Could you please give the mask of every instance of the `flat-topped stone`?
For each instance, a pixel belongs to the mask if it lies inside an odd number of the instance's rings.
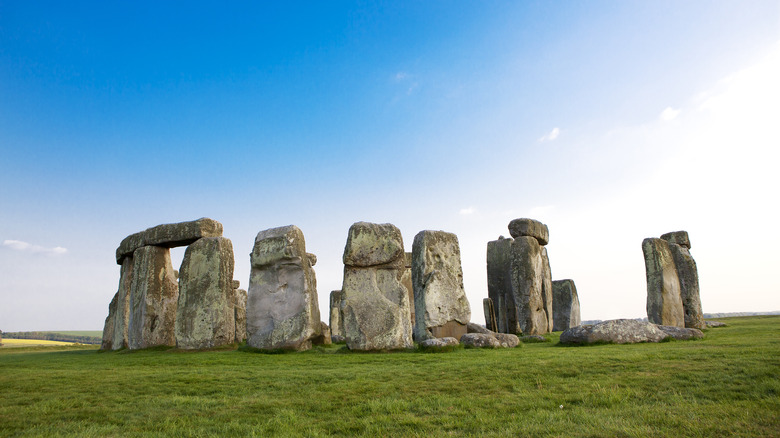
[[[116,258],[117,264],[121,264],[124,258],[132,255],[135,250],[143,246],[158,246],[168,248],[188,245],[203,237],[221,237],[223,233],[223,227],[220,222],[207,218],[201,218],[193,221],[159,225],[131,235],[123,239],[116,251]]]
[[[689,249],[691,248],[691,246],[688,234],[686,231],[674,231],[676,232],[671,232],[661,235],[661,239],[666,240],[667,242],[676,244]]]
[[[542,246],[547,245],[549,241],[549,231],[547,225],[544,224],[536,220],[527,218],[519,218],[511,221],[508,226],[511,237],[516,238],[526,236],[534,237]]]
[[[589,325],[573,327],[566,330],[560,335],[560,344],[575,344],[613,343],[620,344],[648,342],[658,342],[670,336],[654,324],[649,322],[640,321],[629,319],[612,320],[604,321],[594,325]]]
[[[660,329],[670,337],[676,340],[684,340],[699,339],[703,338],[703,333],[701,330],[694,328],[688,328],[669,326],[658,326],[659,330]]]
[[[303,264],[302,260],[306,259],[309,266],[310,264],[305,248],[305,240],[302,232],[295,224],[286,226],[268,229],[258,233],[256,237],[250,260],[252,267],[261,267],[283,262],[290,262],[298,264]]]
[[[500,348],[501,344],[495,336],[487,334],[477,333],[467,333],[462,335],[460,339],[460,343],[467,347],[476,348]]]
[[[346,266],[361,267],[377,266],[393,262],[399,262],[402,266],[405,260],[402,236],[400,230],[392,224],[379,224],[364,222],[357,222],[350,227],[347,241],[343,257],[343,262]]]
[[[425,348],[434,349],[439,349],[449,347],[453,347],[459,345],[458,339],[451,337],[445,337],[441,338],[431,338],[421,342],[420,345]]]

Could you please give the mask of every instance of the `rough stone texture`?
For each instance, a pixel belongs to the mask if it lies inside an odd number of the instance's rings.
[[[329,303],[330,307],[329,325],[331,332],[331,338],[335,337],[344,338],[344,330],[341,305],[343,296],[342,290],[335,290],[331,291]]]
[[[680,285],[680,293],[684,314],[684,326],[688,328],[702,329],[706,327],[703,315],[701,302],[700,298],[698,274],[696,263],[689,251],[685,246],[674,244],[669,245],[675,265]]]
[[[178,285],[172,268],[169,249],[156,246],[144,246],[135,250],[133,257],[132,280],[130,290],[130,312],[128,328],[128,348],[133,349],[139,349],[157,346],[176,346],[175,328],[176,313],[178,294]],[[112,348],[118,348],[115,342]]]
[[[557,280],[552,282],[553,298],[553,331],[562,331],[581,324],[580,311],[580,305],[576,288],[573,280],[569,279]]]
[[[532,343],[549,342],[549,340],[543,336],[539,335],[528,335],[526,336],[521,336],[520,340],[525,343]]]
[[[682,340],[699,339],[703,338],[703,334],[700,329],[693,328],[689,328],[666,326],[658,326],[658,328],[664,332],[668,336],[677,340]]]
[[[426,348],[434,348],[432,349],[450,347],[459,345],[458,339],[451,337],[445,337],[441,338],[431,338],[424,341],[419,344]]]
[[[541,252],[543,272],[542,275],[542,295],[543,305],[547,318],[547,331],[552,333],[554,324],[553,304],[552,278],[549,260],[546,247],[542,247]]]
[[[403,243],[400,230],[390,224],[374,224],[359,222],[351,226],[343,258],[345,263],[343,284],[342,315],[345,336],[348,348],[355,350],[388,350],[412,348],[412,326],[410,318],[410,303],[407,288],[403,285],[402,280],[405,269]]]
[[[496,321],[496,317],[493,300],[489,298],[483,298],[483,310],[487,328],[487,329],[497,333],[498,330]]]
[[[322,322],[320,324],[321,330],[320,335],[316,337],[311,341],[313,345],[332,345],[332,339],[331,332],[329,327],[326,323]]]
[[[335,335],[331,335],[331,339],[332,343],[346,343],[346,338],[343,336]]]
[[[495,335],[495,332],[492,331],[487,328],[482,326],[475,323],[469,322],[467,325],[467,332],[470,333],[477,333],[484,334]]]
[[[478,348],[500,348],[501,344],[496,337],[488,334],[474,333],[468,333],[461,336],[460,341],[463,345],[467,347]]]
[[[426,230],[418,233],[413,241],[412,262],[412,277],[414,288],[414,304],[416,317],[414,331],[414,339],[419,342],[432,337],[453,337],[458,338],[467,332],[466,325],[470,320],[471,314],[469,303],[465,294],[458,239],[455,234],[439,231]]]
[[[116,350],[129,347],[128,336],[128,331],[131,308],[131,290],[134,262],[133,257],[125,257],[122,262],[120,273],[120,278],[117,296],[117,303],[115,315],[113,332],[112,349]]]
[[[552,326],[549,322],[546,300],[544,294],[543,283],[545,275],[542,248],[534,237],[522,236],[515,239],[511,245],[510,272],[511,288],[516,309],[519,329],[524,334],[543,334],[551,331]],[[550,295],[550,311],[552,300]]]
[[[317,261],[317,257],[315,254],[311,253],[307,253],[306,255],[310,264],[312,267],[316,265]]]
[[[240,288],[240,281],[238,280],[232,280],[231,285],[232,289],[236,289]]]
[[[203,237],[222,237],[223,225],[217,221],[207,218],[201,218],[193,221],[159,225],[131,235],[125,238],[120,244],[116,251],[117,264],[122,264],[122,259],[132,254],[137,249],[143,246],[159,246],[169,248],[188,245]]]
[[[180,286],[176,318],[176,338],[178,349],[204,349],[234,343],[236,335],[235,310],[235,293],[233,287],[234,255],[232,243],[229,239],[222,237],[200,238],[188,247],[185,252],[180,272],[179,284]]]
[[[705,321],[706,327],[711,328],[727,327],[727,324],[721,322],[715,321]]]
[[[378,224],[363,222],[357,222],[350,227],[346,246],[343,258],[344,265],[355,267],[371,267],[399,261],[402,265],[404,252],[402,236],[400,230],[392,224]]]
[[[235,324],[235,343],[241,343],[247,340],[246,322],[247,291],[243,289],[234,289],[234,306],[235,312],[234,316]]]
[[[512,291],[511,274],[511,247],[513,240],[501,237],[497,240],[488,242],[487,247],[487,265],[488,295],[493,302],[498,332],[515,334],[521,332],[517,319],[517,312]]]
[[[688,234],[686,231],[676,231],[661,235],[661,239],[668,241],[670,243],[676,244],[689,249],[691,248],[691,246]]]
[[[287,349],[300,351],[310,349],[315,338],[321,335],[321,325],[316,288],[316,278],[305,249],[305,241],[302,231],[293,225],[262,231],[257,235],[251,257],[251,268],[247,308],[247,344],[255,348],[268,350]]]
[[[683,305],[680,292],[680,283],[670,245],[667,241],[656,238],[648,238],[641,242],[645,261],[647,284],[647,315],[650,322],[661,325],[685,327]]]
[[[547,245],[549,241],[549,231],[547,225],[546,225],[534,219],[522,218],[511,220],[508,227],[511,235],[514,238],[525,236],[534,237],[541,246]]]
[[[566,330],[561,334],[560,343],[566,344],[618,343],[617,344],[648,342],[658,342],[669,336],[656,325],[652,323],[628,319],[611,320],[604,321],[594,325],[579,326],[570,328]]]
[[[513,334],[495,333],[494,336],[499,342],[501,347],[506,348],[513,348],[517,347],[520,343],[519,337]]]
[[[412,277],[412,252],[404,252],[404,271],[401,282],[407,288],[408,292],[409,299],[410,305],[410,313],[411,315],[410,320],[413,328],[414,327],[416,315],[415,314],[414,295],[414,291]]]
[[[101,350],[111,350],[114,336],[114,327],[116,316],[116,311],[118,296],[118,292],[116,292],[109,305],[109,313],[105,320],[104,327],[102,334]]]

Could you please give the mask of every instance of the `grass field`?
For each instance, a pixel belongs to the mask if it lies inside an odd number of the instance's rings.
[[[20,347],[41,346],[66,346],[73,345],[73,343],[67,342],[54,341],[44,340],[22,339],[10,339],[4,338],[2,342],[3,345],[0,348],[16,348]]]
[[[458,349],[448,353],[349,353],[336,346],[304,353],[262,354],[231,350],[202,352],[150,351],[98,353],[93,346],[0,350],[0,436],[379,436],[576,436],[661,437],[780,436],[780,317],[723,318],[729,327],[707,330],[704,340],[650,344],[564,347],[549,343],[528,344],[513,350]]]

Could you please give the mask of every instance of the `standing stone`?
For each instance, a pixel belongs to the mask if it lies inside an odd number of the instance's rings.
[[[404,255],[405,264],[404,268],[404,273],[402,279],[402,284],[407,288],[409,297],[411,318],[410,319],[413,328],[414,327],[415,321],[414,289],[413,285],[412,276],[412,252],[405,252]]]
[[[402,283],[405,266],[402,236],[400,230],[392,224],[378,224],[359,222],[354,224],[350,228],[343,258],[345,266],[344,270],[342,312],[345,336],[348,348],[354,350],[388,350],[413,348],[408,289]]]
[[[426,230],[417,234],[413,242],[412,261],[412,275],[414,290],[414,304],[416,317],[414,329],[414,337],[417,342],[421,342],[432,337],[440,338],[451,337],[458,339],[467,332],[466,325],[470,320],[471,314],[469,303],[465,294],[458,239],[455,234],[439,231]]]
[[[251,269],[247,308],[247,344],[255,348],[268,350],[285,349],[301,351],[311,349],[312,340],[321,335],[321,328],[315,277],[310,258],[306,253],[304,235],[298,227],[292,225],[261,231],[256,237],[251,257]]]
[[[330,310],[329,325],[333,342],[343,342],[345,339],[341,305],[342,303],[343,294],[341,290],[331,291],[329,303],[330,305]]]
[[[536,238],[529,236],[519,236],[512,242],[510,253],[510,273],[511,287],[517,314],[517,321],[519,328],[523,334],[530,335],[547,333],[553,329],[549,321],[544,294],[543,284],[545,275],[542,248]]]
[[[121,265],[119,286],[117,294],[117,301],[114,321],[112,349],[116,350],[129,347],[128,336],[128,332],[131,307],[131,287],[133,279],[133,271],[134,261],[132,256],[124,258]]]
[[[313,339],[312,342],[313,345],[331,345],[333,341],[332,340],[331,332],[329,327],[325,322],[320,322],[321,334]]]
[[[666,240],[655,238],[648,238],[641,242],[645,261],[647,284],[647,312],[649,321],[656,324],[681,327],[685,326],[683,306],[680,291],[680,283],[670,245]]]
[[[232,242],[224,237],[209,237],[200,239],[188,246],[185,252],[180,271],[179,285],[180,285],[175,327],[177,347],[183,349],[205,349],[235,343],[235,299],[233,285],[234,257]]]
[[[116,313],[116,309],[118,297],[118,292],[116,292],[109,305],[109,314],[105,320],[104,327],[102,334],[101,350],[111,350],[114,336],[114,329]]]
[[[704,329],[706,326],[703,316],[699,290],[699,284],[697,268],[695,261],[689,252],[690,244],[687,232],[683,231],[664,234],[661,238],[668,241],[676,269],[680,284],[680,292],[684,313],[684,323],[686,328]],[[682,242],[678,244],[674,242]]]
[[[493,300],[489,298],[483,298],[483,308],[486,325],[487,329],[494,332],[498,332],[495,312]]]
[[[552,279],[549,260],[546,247],[542,247],[541,251],[543,271],[542,280],[542,294],[543,304],[546,314],[548,331],[551,332],[554,325],[553,302]]]
[[[133,257],[132,280],[130,290],[130,314],[128,328],[128,345],[130,349],[139,349],[157,346],[176,346],[175,328],[176,311],[178,295],[178,286],[171,263],[169,249],[155,246],[144,246],[135,250]],[[115,343],[112,348],[118,348]]]
[[[561,331],[580,325],[581,321],[580,316],[580,305],[576,288],[573,280],[567,279],[565,280],[557,280],[552,282],[553,298],[553,314],[554,320],[553,327],[553,331]]]
[[[515,334],[521,332],[517,319],[517,314],[510,276],[511,272],[511,245],[514,239],[501,237],[497,240],[488,242],[487,247],[487,268],[488,294],[493,303],[498,332]]]
[[[235,312],[234,316],[235,322],[235,343],[241,343],[247,340],[246,308],[247,304],[247,291],[243,289],[234,289],[234,304]]]

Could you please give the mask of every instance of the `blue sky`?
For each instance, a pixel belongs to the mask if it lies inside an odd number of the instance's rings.
[[[159,224],[208,217],[221,221],[236,250],[236,278],[247,287],[252,239],[263,229],[295,223],[304,231],[309,251],[318,254],[317,275],[323,321],[330,290],[341,288],[342,254],[349,226],[355,221],[392,222],[402,230],[408,251],[416,233],[427,228],[456,232],[461,242],[465,284],[475,322],[482,322],[481,299],[486,296],[485,243],[507,233],[510,219],[531,216],[549,224],[552,278],[573,278],[579,288],[583,320],[644,316],[646,295],[641,239],[680,229],[689,231],[700,273],[705,312],[780,310],[780,280],[772,276],[779,262],[777,187],[780,54],[780,3],[715,1],[657,2],[541,2],[233,3],[226,5],[204,3],[0,2],[0,303],[0,330],[100,329],[119,277],[112,253],[125,235]],[[179,263],[184,250],[173,250],[174,264]]]

